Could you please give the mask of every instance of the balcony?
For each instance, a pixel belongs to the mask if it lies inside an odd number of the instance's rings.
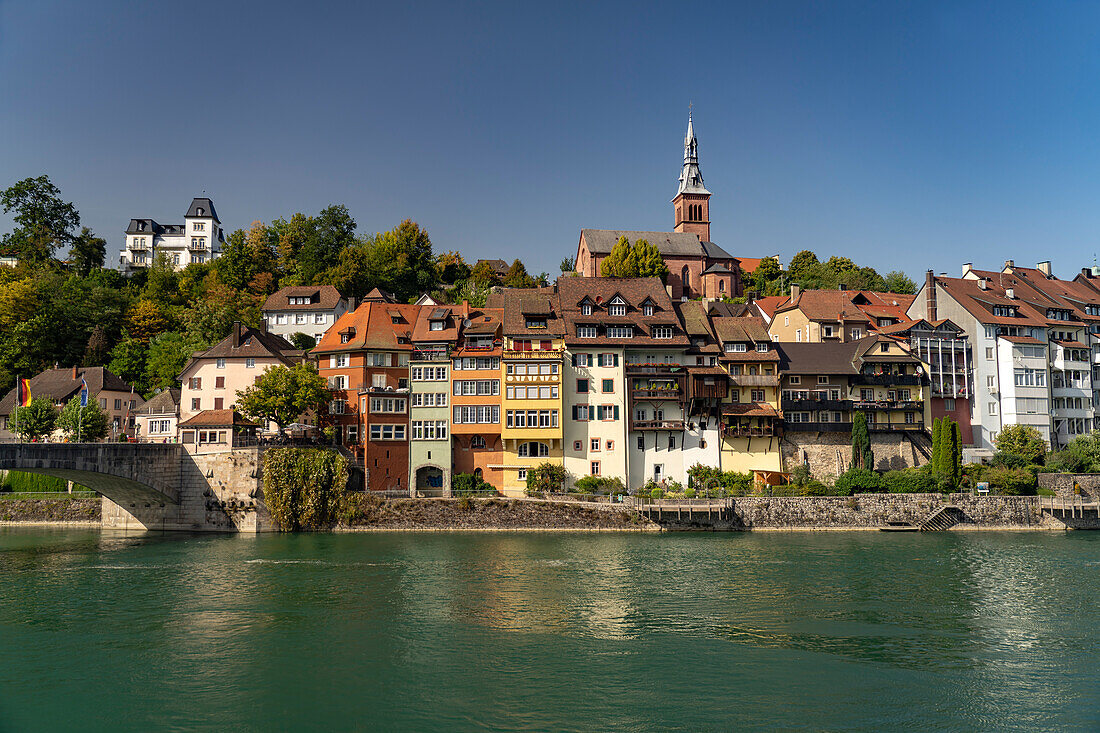
[[[850,422],[795,422],[787,421],[785,428],[787,432],[841,432],[850,433],[852,426]]]
[[[687,372],[687,368],[679,364],[651,363],[626,363],[625,370],[627,375],[681,375]]]
[[[853,408],[859,410],[905,410],[918,411],[923,410],[923,402],[918,401],[884,400],[865,401],[857,400],[852,403]]]
[[[631,424],[631,430],[683,430],[685,426],[684,420],[634,420]]]
[[[781,429],[774,425],[764,426],[749,426],[731,425],[723,427],[723,434],[727,437],[772,437],[781,434]]]
[[[778,387],[779,381],[778,376],[774,375],[730,375],[729,380],[734,384],[740,387]]]
[[[866,374],[857,374],[852,377],[852,383],[860,385],[899,386],[918,386],[921,382],[921,377],[917,375],[888,375]]]
[[[429,362],[448,361],[450,358],[450,349],[414,349],[410,355],[409,362]]]
[[[870,432],[921,432],[925,430],[923,421],[919,421],[914,423],[868,423],[867,427]]]
[[[783,399],[781,402],[781,407],[784,412],[788,411],[816,411],[820,410],[833,411],[848,411],[852,409],[854,401],[850,400],[813,399],[809,398],[807,399]]]
[[[632,389],[632,397],[635,399],[658,400],[676,400],[678,401],[683,399],[683,391],[678,389],[666,390]]]
[[[560,349],[540,350],[517,350],[505,349],[503,352],[503,359],[560,360],[564,352]]]

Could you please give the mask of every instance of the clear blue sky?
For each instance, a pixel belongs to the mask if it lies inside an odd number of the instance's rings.
[[[426,226],[437,250],[459,249],[469,257],[523,258],[530,270],[556,272],[560,258],[574,253],[580,227],[670,230],[688,102],[694,102],[702,171],[712,195],[713,239],[737,256],[790,255],[802,247],[917,276],[929,267],[954,274],[964,260],[992,267],[1009,257],[1025,264],[1052,257],[1056,274],[1070,275],[1100,251],[1100,5],[1094,3],[932,2],[549,3],[75,2],[0,0],[0,176],[2,184],[46,172],[96,232],[109,239],[109,263],[115,261],[130,216],[179,222],[191,198],[205,188],[229,229],[344,202],[365,232],[389,229],[408,216]]]

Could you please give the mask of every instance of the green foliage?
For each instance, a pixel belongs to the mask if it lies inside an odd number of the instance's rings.
[[[609,254],[601,263],[600,275],[604,277],[658,277],[664,282],[667,278],[669,271],[658,248],[644,239],[639,239],[632,246],[624,235],[618,241]]]
[[[951,420],[951,431],[949,449],[949,463],[945,468],[949,473],[952,487],[958,487],[961,481],[962,475],[961,469],[962,465],[962,448],[960,428],[956,421]]]
[[[290,336],[289,341],[293,344],[296,349],[307,351],[315,348],[317,343],[315,338],[304,333],[296,332]]]
[[[621,479],[617,477],[590,476],[579,477],[574,483],[574,491],[578,493],[587,494],[616,495],[626,494],[625,487]]]
[[[697,490],[700,496],[745,496],[754,492],[754,476],[750,473],[742,473],[731,471],[722,471],[716,468],[697,463],[688,469],[689,485]]]
[[[332,526],[343,501],[348,479],[347,459],[335,451],[326,449],[281,447],[264,452],[263,468],[264,500],[273,518],[282,530],[288,531],[324,529]]]
[[[882,483],[885,490],[890,493],[929,493],[937,491],[937,483],[930,468],[907,469],[887,471],[882,477]]]
[[[79,235],[74,238],[70,247],[69,262],[74,271],[82,277],[86,277],[94,269],[103,267],[106,253],[106,240],[95,236],[88,227],[83,227]]]
[[[496,493],[496,488],[473,473],[461,473],[455,475],[452,480],[452,495],[461,496],[472,494]]]
[[[842,496],[860,493],[880,492],[884,490],[882,478],[876,471],[863,468],[852,468],[838,477],[834,485],[834,490]]]
[[[69,441],[94,442],[107,437],[109,419],[107,414],[103,411],[98,402],[90,397],[88,403],[84,408],[80,408],[80,398],[79,394],[68,401],[57,418],[56,427],[62,431]]]
[[[110,371],[134,386],[140,392],[144,393],[147,389],[145,378],[146,360],[148,348],[145,342],[127,336],[114,347],[110,353],[111,358],[108,367]]]
[[[936,476],[940,475],[940,471],[942,438],[942,423],[939,417],[933,419],[933,424],[931,433],[932,439],[932,451],[930,461],[931,470]]]
[[[281,430],[307,412],[312,411],[322,414],[331,398],[325,378],[321,377],[312,363],[300,362],[291,367],[275,366],[266,368],[256,383],[237,393],[237,407],[243,415],[262,423],[275,422]]]
[[[151,392],[157,389],[163,389],[178,386],[178,376],[193,353],[207,349],[211,345],[193,333],[167,332],[158,335],[151,339],[147,352],[144,383],[145,389]]]
[[[997,494],[1014,496],[1035,494],[1037,486],[1037,478],[1034,472],[1026,468],[1012,468],[1000,466],[991,466],[984,471],[982,480],[989,482],[991,489],[996,489]]]
[[[696,497],[696,489],[688,487],[684,489],[683,493],[685,498],[692,499]]]
[[[12,471],[0,472],[0,492],[38,493],[47,492],[67,492],[68,486],[66,480],[40,474]]]
[[[15,413],[14,427],[22,439],[27,441],[40,439],[50,434],[55,429],[58,413],[51,400],[44,397],[34,397],[29,405],[16,408]]]
[[[554,492],[560,492],[567,476],[564,466],[548,462],[544,462],[528,470],[526,482],[526,493],[530,494]]]
[[[762,259],[755,270],[752,275],[754,287],[757,292],[764,294],[775,294],[771,284],[778,281],[783,274],[778,261],[773,257],[767,257]]]
[[[394,293],[398,300],[411,301],[421,292],[429,292],[435,288],[439,274],[428,233],[410,220],[406,220],[393,230],[364,238],[340,251],[338,262],[329,272],[325,279],[347,295],[361,296],[374,287]]]
[[[82,362],[83,366],[104,366],[109,355],[109,343],[107,337],[106,332],[102,326],[97,324],[94,329],[88,340]]]
[[[272,232],[259,221],[254,221],[247,233],[239,229],[230,234],[219,256],[214,262],[214,268],[221,282],[230,287],[239,290],[249,289],[253,283],[258,283],[257,278],[262,273],[272,273],[277,271],[277,244]]]
[[[524,265],[519,259],[515,259],[510,267],[502,279],[502,284],[507,287],[514,288],[532,288],[536,286],[536,282],[528,273]]]
[[[870,441],[870,436],[866,416],[863,412],[854,411],[851,431],[852,439],[852,455],[851,464],[852,468],[867,469],[874,469],[874,459]]]
[[[650,494],[651,499],[661,499],[665,496],[665,491],[658,487],[651,489]]]
[[[912,294],[916,292],[917,288],[915,282],[900,271],[892,271],[886,274],[884,281],[885,291],[894,293],[905,294]]]
[[[1084,435],[1078,436],[1060,451],[1052,455],[1047,463],[1050,470],[1058,472],[1075,473],[1100,473],[1100,432],[1094,432]]]
[[[10,252],[23,260],[40,263],[50,259],[57,248],[69,246],[74,241],[73,230],[80,225],[80,217],[74,205],[60,199],[60,191],[45,174],[36,178],[27,178],[15,183],[0,194],[0,205],[5,213],[10,215],[16,227],[0,241],[0,251]]]
[[[1031,463],[1040,465],[1044,463],[1046,455],[1046,445],[1040,432],[1035,427],[1020,425],[1011,425],[1003,427],[994,441],[997,449],[1002,452],[1018,456]]]
[[[574,272],[575,268],[575,258],[567,257],[563,258],[559,266],[562,274],[570,274]]]
[[[794,255],[791,260],[788,272],[790,277],[795,281],[799,281],[803,278],[811,275],[815,272],[815,268],[820,264],[816,254],[808,250],[802,250]]]

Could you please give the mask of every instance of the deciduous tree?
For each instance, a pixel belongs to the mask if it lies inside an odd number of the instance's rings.
[[[34,397],[29,405],[16,408],[14,426],[23,440],[37,440],[52,433],[55,428],[58,415],[57,411],[50,399],[43,397]]]
[[[74,240],[73,231],[80,226],[80,216],[72,204],[61,199],[59,190],[45,174],[36,178],[26,178],[14,184],[0,194],[0,205],[5,213],[14,213],[12,218],[16,225],[15,229],[0,240],[0,246],[25,260],[33,262],[41,262],[51,258],[56,248],[69,246]]]
[[[88,227],[83,227],[79,235],[74,238],[70,250],[69,258],[71,267],[81,276],[86,276],[94,269],[103,267],[106,254],[106,240],[95,236]]]
[[[79,394],[69,400],[61,411],[57,419],[56,427],[62,431],[67,439],[71,441],[93,442],[107,437],[109,419],[96,400],[90,398],[87,405],[81,409]]]
[[[237,393],[237,408],[245,415],[253,420],[276,423],[281,431],[287,425],[298,420],[305,413],[314,411],[320,416],[325,410],[332,396],[325,380],[311,363],[301,362],[292,367],[274,366],[266,369],[255,384]]]

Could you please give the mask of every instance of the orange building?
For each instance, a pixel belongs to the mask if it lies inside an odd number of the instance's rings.
[[[453,474],[472,473],[499,488],[503,483],[503,445],[501,437],[501,370],[503,309],[473,308],[464,311],[465,318],[460,338],[452,355],[452,414],[451,429],[453,444]]]

